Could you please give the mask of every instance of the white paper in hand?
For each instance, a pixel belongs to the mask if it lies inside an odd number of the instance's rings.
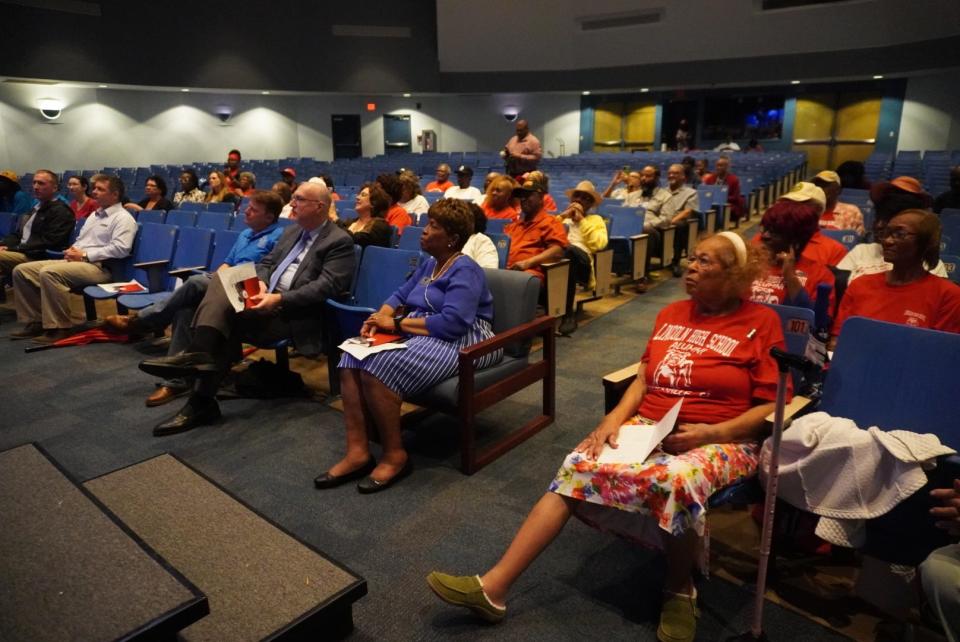
[[[643,462],[657,446],[674,428],[681,408],[683,399],[681,398],[664,416],[655,426],[641,425],[626,425],[622,426],[617,439],[618,447],[614,449],[606,445],[597,460],[600,464],[626,464]]]

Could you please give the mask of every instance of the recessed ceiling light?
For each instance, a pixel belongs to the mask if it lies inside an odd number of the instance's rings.
[[[262,90],[261,95],[270,95],[270,92],[268,91],[263,91]]]
[[[582,91],[582,95],[587,96],[588,96],[592,93],[588,90],[584,90],[586,91]]]
[[[411,96],[411,94],[409,93],[404,93],[401,95],[405,98],[410,98]]]
[[[187,88],[183,88],[182,87],[181,92],[186,93],[187,93],[191,90]]]
[[[108,88],[108,85],[104,84],[101,84],[97,86],[100,88]]]
[[[872,78],[876,80],[882,79],[885,77],[882,75],[873,75],[873,77]]]
[[[649,92],[649,88],[643,87],[645,88],[641,88],[640,91],[641,93],[645,93]]]
[[[791,80],[790,83],[792,85],[798,85],[800,84],[800,80]]]

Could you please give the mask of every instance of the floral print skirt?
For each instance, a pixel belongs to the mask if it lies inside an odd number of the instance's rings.
[[[658,448],[643,462],[632,464],[600,464],[575,451],[568,455],[549,488],[553,492],[582,501],[574,511],[577,517],[594,527],[658,549],[664,548],[664,534],[680,535],[692,528],[703,539],[704,547],[700,567],[705,571],[708,542],[705,513],[708,499],[713,493],[738,480],[756,473],[758,464],[759,446],[756,442],[710,444],[676,455],[667,454]],[[625,423],[633,425],[654,423],[638,415]]]

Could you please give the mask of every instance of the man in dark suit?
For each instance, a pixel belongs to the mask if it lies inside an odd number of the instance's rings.
[[[249,299],[253,305],[238,314],[228,299],[220,279],[213,278],[193,320],[193,337],[187,350],[181,354],[142,361],[140,367],[144,372],[164,377],[197,377],[194,392],[185,406],[173,417],[154,427],[155,436],[179,433],[214,421],[221,416],[215,396],[220,381],[230,365],[232,340],[245,338],[261,345],[290,338],[302,354],[319,354],[323,349],[322,317],[325,300],[349,291],[355,262],[352,238],[328,219],[331,195],[322,183],[305,182],[298,187],[290,202],[297,225],[287,227],[271,252],[256,265],[260,292]]]
[[[29,212],[14,232],[0,239],[0,283],[11,274],[16,266],[27,261],[48,259],[47,250],[63,250],[70,245],[70,235],[74,228],[75,218],[67,204],[56,198],[59,185],[57,176],[50,170],[40,169],[35,172],[33,183],[33,193],[38,202]],[[2,283],[0,284],[0,301],[3,297]]]

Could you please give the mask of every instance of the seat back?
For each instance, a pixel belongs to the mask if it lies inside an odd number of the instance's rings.
[[[526,272],[507,270],[484,269],[487,285],[493,297],[494,315],[492,326],[495,334],[505,331],[535,319],[540,286],[539,280]],[[508,345],[504,351],[509,357],[524,357],[529,353],[530,341]]]
[[[808,308],[773,304],[766,304],[776,312],[780,318],[787,351],[792,354],[804,356],[815,322],[815,315],[813,310]],[[798,391],[802,378],[802,373],[791,370],[795,391]]]
[[[505,226],[512,222],[510,219],[498,219],[488,218],[486,234],[492,238],[492,234],[503,234]]]
[[[510,250],[511,240],[509,236],[503,233],[493,234],[488,232],[487,235],[495,245],[498,255],[498,266],[501,270],[506,269]]]
[[[235,209],[235,204],[227,202],[216,202],[212,203],[208,203],[205,208],[209,211],[223,212],[232,213]]]
[[[948,254],[944,254],[940,256],[940,258],[944,265],[948,275],[948,278],[955,283],[960,284],[960,256]]]
[[[137,218],[138,223],[143,223],[162,224],[165,222],[166,212],[162,210],[141,210]]]
[[[188,201],[182,201],[178,206],[178,211],[195,211],[193,212],[201,211],[205,209],[205,204],[200,202]]]
[[[184,227],[179,230],[176,246],[171,264],[171,270],[200,266],[205,267],[209,265],[214,246],[214,231],[205,229],[190,227]]]
[[[226,258],[242,233],[240,230],[230,230],[223,229],[215,231],[214,242],[214,246],[209,263],[210,269],[215,269],[224,263],[225,258]]]
[[[230,229],[232,215],[226,212],[220,212],[202,211],[197,214],[196,223],[196,227],[217,231]]]
[[[920,433],[934,433],[944,444],[960,450],[960,426],[956,418],[957,381],[950,373],[954,371],[960,351],[960,334],[948,333],[852,316],[844,323],[825,384],[819,409],[835,416],[851,419],[862,428],[877,426],[884,430],[902,429]]]
[[[12,212],[0,212],[0,236],[5,236],[15,231],[17,222],[17,214]]]
[[[355,305],[378,309],[397,288],[404,283],[420,264],[420,252],[373,246],[369,246],[364,250],[362,260],[357,275],[353,301]]]
[[[178,227],[149,222],[139,224],[139,229],[132,253],[132,261],[124,262],[124,270],[128,273],[121,280],[135,279],[144,286],[149,286],[149,276],[147,270],[133,267],[133,263],[138,263],[163,260],[169,261],[173,257],[178,231]]]
[[[400,238],[398,245],[398,249],[420,252],[420,239],[423,233],[424,229],[423,227],[411,226],[405,226],[404,233]]]
[[[847,251],[849,251],[861,240],[858,234],[855,230],[845,229],[847,230],[824,229],[819,230],[826,236],[843,244]]]
[[[164,222],[169,225],[175,225],[181,227],[194,227],[197,219],[197,212],[188,210],[172,210],[167,213],[166,218]]]

